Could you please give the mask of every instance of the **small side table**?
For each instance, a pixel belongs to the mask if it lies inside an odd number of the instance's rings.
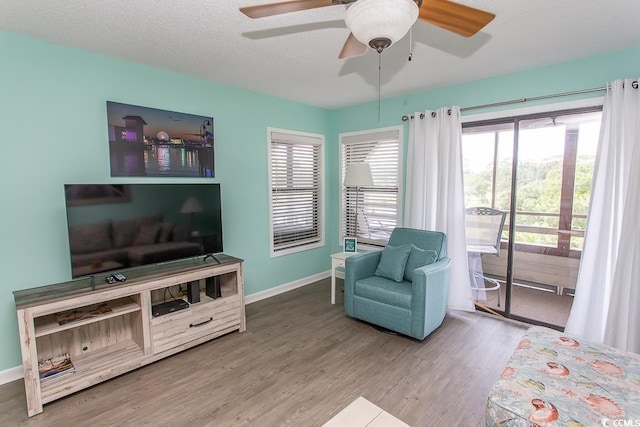
[[[331,273],[331,304],[335,304],[336,286],[336,279],[335,272],[336,268],[345,266],[345,259],[353,255],[355,255],[358,253],[350,253],[340,252],[331,255],[332,262]]]

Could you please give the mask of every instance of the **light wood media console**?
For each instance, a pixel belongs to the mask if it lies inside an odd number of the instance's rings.
[[[105,279],[108,274],[14,292],[21,345],[28,416],[32,416],[42,412],[44,404],[233,331],[245,332],[246,326],[244,302],[243,260],[222,254],[215,259],[202,257],[159,265],[134,268],[119,271],[127,277],[126,281],[108,285]],[[186,290],[187,282],[199,282],[200,302],[190,304],[188,308],[156,317],[152,317],[152,306],[180,296],[180,290]],[[39,378],[38,361],[60,355],[69,353],[75,369],[73,373],[44,381]],[[221,297],[210,298],[206,292],[206,281],[219,280]],[[70,314],[81,319],[66,322]]]

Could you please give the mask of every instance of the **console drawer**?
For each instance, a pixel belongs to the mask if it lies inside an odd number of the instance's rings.
[[[151,329],[154,355],[196,339],[225,330],[235,325],[239,327],[240,301],[239,296],[231,296],[212,301],[202,302],[191,306],[187,309],[151,319]]]

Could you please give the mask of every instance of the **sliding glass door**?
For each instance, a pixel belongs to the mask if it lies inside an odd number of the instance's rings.
[[[473,239],[478,227],[467,226],[472,284],[478,306],[511,317],[563,328],[571,306],[581,252],[600,122],[600,112],[592,109],[557,112],[466,124],[463,131],[463,143],[465,199],[467,209],[481,206],[504,212],[505,218],[495,253],[488,248],[478,255]]]
[[[478,306],[487,310],[504,311],[506,306],[507,248],[508,213],[511,201],[513,160],[514,122],[481,124],[463,129],[463,160],[466,216],[470,276],[473,296]],[[505,222],[502,227],[491,227],[492,221],[483,221],[477,214],[479,209],[490,208],[504,213]]]

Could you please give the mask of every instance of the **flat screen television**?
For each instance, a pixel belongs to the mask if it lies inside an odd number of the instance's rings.
[[[179,184],[66,184],[64,189],[69,241],[69,251],[73,278],[138,266],[168,262],[176,260],[223,252],[221,193],[219,184],[206,184],[186,183]]]

